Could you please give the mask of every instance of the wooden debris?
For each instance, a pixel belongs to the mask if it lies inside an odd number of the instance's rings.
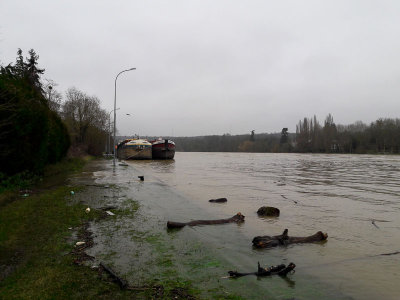
[[[223,203],[227,202],[227,198],[218,198],[216,199],[210,199],[209,202],[216,203]]]
[[[258,209],[257,214],[260,216],[265,216],[278,217],[280,214],[280,210],[278,208],[266,206],[263,206]]]
[[[126,281],[117,275],[112,269],[101,262],[100,265],[112,278],[113,280],[117,282],[121,289],[125,289],[129,286],[128,285],[127,281]]]
[[[328,236],[327,233],[322,233],[324,232],[319,231],[313,235],[305,237],[292,237],[288,236],[288,229],[285,229],[281,235],[273,236],[258,236],[254,238],[252,242],[254,247],[259,248],[269,248],[279,246],[285,246],[290,244],[299,243],[310,243],[322,241],[326,240]]]
[[[229,223],[234,223],[232,222],[239,223],[244,222],[244,218],[246,217],[239,212],[237,214],[232,217],[227,219],[209,220],[196,220],[189,222],[184,223],[178,222],[168,221],[167,223],[167,227],[170,228],[181,228],[187,225],[189,226],[204,225],[211,225]]]
[[[294,274],[294,268],[297,266],[293,263],[290,263],[287,267],[285,264],[281,264],[276,266],[272,266],[264,268],[261,267],[259,261],[258,264],[258,269],[256,272],[242,273],[235,271],[229,271],[228,273],[231,278],[236,278],[249,275],[264,276],[278,275],[281,276],[285,277],[288,273],[293,272]]]

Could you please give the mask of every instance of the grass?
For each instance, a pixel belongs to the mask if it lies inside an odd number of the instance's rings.
[[[69,173],[74,172],[81,170],[85,163],[93,158],[89,156],[82,158],[73,158],[65,159],[58,163],[48,166],[44,169],[43,174],[36,174],[26,171],[10,176],[0,172],[0,206],[2,202],[1,200],[5,198],[14,192],[21,190],[29,189],[35,186],[40,186],[43,188],[47,188],[43,184],[51,185],[53,183],[59,184]]]
[[[99,298],[103,299],[116,298],[132,298],[134,292],[120,290],[118,286],[113,283],[99,279],[99,275],[88,267],[73,265],[70,253],[74,246],[68,240],[72,233],[68,228],[77,228],[85,222],[93,219],[97,214],[86,214],[82,204],[70,205],[69,201],[71,188],[59,184],[55,186],[55,176],[59,179],[65,177],[72,171],[81,170],[85,161],[73,160],[52,167],[47,170],[47,175],[52,177],[44,178],[42,186],[49,186],[53,187],[26,197],[21,197],[15,189],[20,187],[14,185],[14,191],[9,189],[1,194],[3,200],[0,212],[0,299],[78,299]]]

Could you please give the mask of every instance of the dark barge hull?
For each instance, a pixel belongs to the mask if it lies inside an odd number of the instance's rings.
[[[173,159],[175,154],[175,144],[172,142],[168,142],[170,141],[166,140],[163,142],[153,142],[152,149],[152,158],[155,159]]]

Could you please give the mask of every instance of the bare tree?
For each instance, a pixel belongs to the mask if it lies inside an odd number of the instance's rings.
[[[67,125],[72,139],[73,144],[82,144],[87,146],[87,149],[96,149],[93,154],[98,154],[100,145],[95,147],[91,144],[96,140],[98,144],[99,139],[105,139],[107,127],[107,112],[100,107],[100,100],[95,96],[89,96],[83,92],[73,87],[67,90],[66,95],[66,100],[62,106],[62,116]],[[104,147],[105,140],[100,144]],[[95,137],[92,135],[97,135],[100,137]]]
[[[58,85],[56,82],[50,79],[45,79],[45,83],[43,85],[43,93],[44,97],[48,100],[48,105],[51,110],[56,112],[56,113],[60,114],[61,112],[62,94],[55,89]]]

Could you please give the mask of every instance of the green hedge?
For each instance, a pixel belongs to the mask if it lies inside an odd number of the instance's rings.
[[[49,109],[47,101],[37,87],[33,86],[25,79],[16,77],[12,75],[2,73],[0,79],[0,172],[11,175],[24,171],[30,171],[36,173],[41,173],[45,165],[56,162],[65,156],[69,146],[69,137],[66,128],[57,114]]]

